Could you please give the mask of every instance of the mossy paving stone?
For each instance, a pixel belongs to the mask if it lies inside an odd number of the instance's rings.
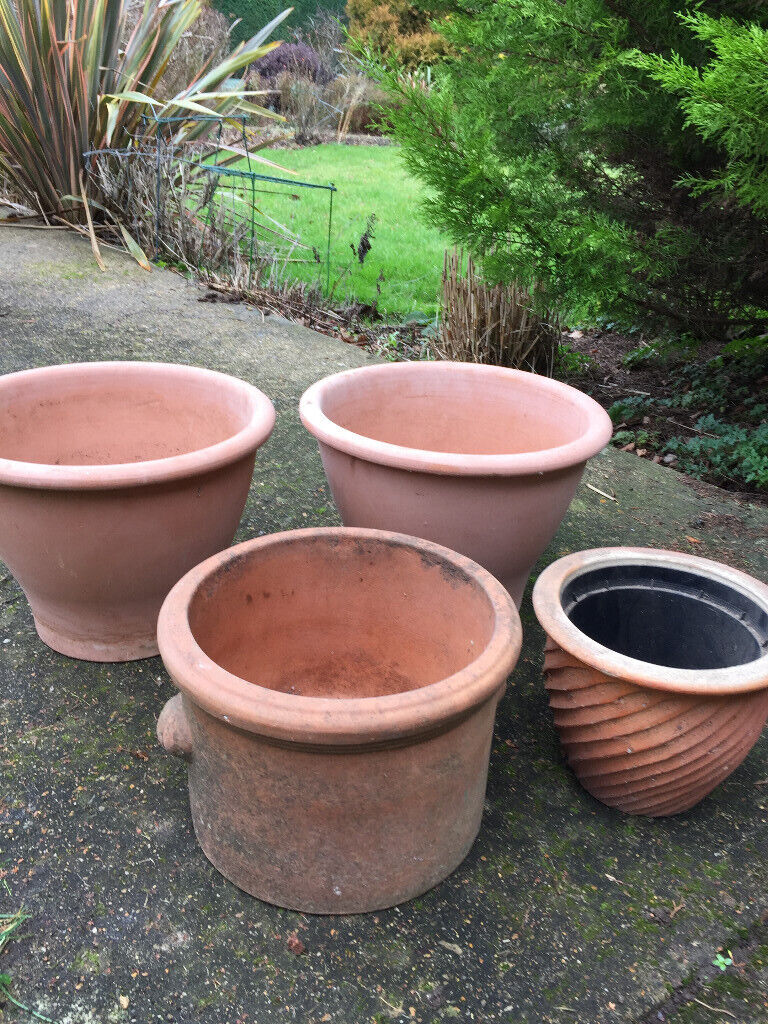
[[[245,896],[216,873],[199,851],[191,831],[184,765],[160,751],[153,736],[158,712],[173,690],[158,659],[123,665],[82,664],[52,653],[37,640],[26,603],[12,579],[0,582],[0,736],[0,858],[10,892],[0,891],[2,911],[24,905],[31,915],[0,960],[17,998],[62,1024],[171,1021],[175,1024],[248,1024],[388,1021],[601,1022],[663,1019],[720,1020],[691,1000],[683,1010],[668,999],[701,969],[708,970],[718,949],[736,947],[768,907],[768,802],[766,737],[729,781],[693,811],[669,821],[625,817],[598,804],[580,789],[559,755],[540,677],[542,639],[527,596],[522,609],[527,638],[514,683],[500,708],[483,829],[467,860],[444,885],[398,909],[355,918],[313,918],[276,909]],[[196,289],[169,272],[142,273],[130,260],[108,251],[106,276],[94,268],[88,246],[72,235],[2,228],[0,241],[0,370],[96,357],[166,359],[212,366],[252,380],[275,399],[280,415],[275,433],[260,455],[240,538],[294,526],[337,523],[313,440],[299,427],[297,398],[311,380],[367,359],[361,351],[239,306],[198,303]],[[619,500],[615,502],[584,486],[541,565],[571,550],[608,543],[661,545],[711,555],[768,578],[768,513],[627,454],[609,450],[591,465],[585,481]],[[768,1020],[757,982],[736,993],[712,991],[709,981],[696,997],[737,1014],[742,1024]],[[296,931],[307,952],[291,953],[287,938]],[[28,1015],[6,1004],[2,1019],[29,1020]]]

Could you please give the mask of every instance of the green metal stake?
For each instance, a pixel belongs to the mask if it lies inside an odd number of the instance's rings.
[[[336,188],[334,183],[329,183],[330,190],[329,195],[329,211],[328,232],[326,262],[326,293],[330,292],[330,255],[332,231],[333,199]]]

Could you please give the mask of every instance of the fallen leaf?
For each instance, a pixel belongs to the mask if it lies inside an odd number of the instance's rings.
[[[698,544],[702,543],[701,540],[695,538],[691,536],[686,535],[686,540],[693,544]]]
[[[296,955],[300,955],[306,952],[306,945],[300,940],[296,931],[294,931],[288,935],[286,942],[289,950]]]
[[[463,950],[459,945],[442,940],[438,940],[438,944],[444,948],[459,955],[463,955]]]
[[[127,1009],[130,1004],[130,1000],[128,996],[124,995],[119,995],[119,1003],[122,1009]]]

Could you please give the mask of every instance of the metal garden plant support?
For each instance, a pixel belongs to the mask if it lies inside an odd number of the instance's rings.
[[[168,222],[174,211],[170,210],[169,182],[186,180],[191,195],[200,198],[196,206],[182,205],[184,212],[197,225],[199,237],[194,263],[200,269],[215,270],[205,250],[217,227],[225,229],[239,253],[247,258],[248,282],[258,257],[269,254],[286,261],[322,263],[316,248],[303,242],[299,235],[256,205],[256,195],[270,195],[296,201],[299,189],[328,193],[325,269],[326,287],[330,287],[330,253],[335,185],[311,183],[257,172],[254,168],[254,157],[248,142],[245,116],[194,115],[163,118],[146,114],[142,120],[143,132],[126,148],[90,150],[84,154],[85,166],[92,175],[104,170],[104,162],[113,161],[117,166],[115,177],[121,190],[119,209],[134,210],[137,190],[142,189],[151,208],[152,236],[143,238],[144,244],[151,243],[154,257],[179,257],[169,242]],[[248,168],[236,168],[222,162],[223,155],[233,151],[223,140],[224,123],[239,123],[241,152]],[[184,139],[183,126],[210,121],[212,130],[204,149],[193,149]],[[291,254],[298,248],[313,254],[311,259],[298,260]],[[131,229],[140,236],[147,235],[141,224],[134,224]],[[148,177],[154,178],[150,205]]]

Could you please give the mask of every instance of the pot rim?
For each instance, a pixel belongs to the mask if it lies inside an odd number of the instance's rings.
[[[532,600],[539,623],[551,639],[563,650],[604,674],[654,689],[683,694],[705,696],[727,696],[756,691],[768,686],[768,651],[753,662],[716,669],[685,669],[662,666],[623,655],[596,642],[572,624],[562,607],[561,595],[569,582],[594,569],[620,565],[651,565],[697,573],[713,579],[741,593],[756,603],[768,613],[768,586],[739,570],[712,560],[682,552],[651,548],[607,547],[575,552],[554,562],[541,573],[534,587]]]
[[[509,594],[493,576],[470,559],[431,542],[387,531],[358,528],[331,527],[293,530],[249,540],[210,557],[188,572],[168,593],[158,619],[158,644],[165,667],[178,689],[208,713],[232,726],[279,740],[326,746],[349,746],[380,743],[433,731],[459,718],[497,694],[517,662],[522,640],[522,630],[517,610]],[[493,630],[487,645],[469,665],[442,680],[401,693],[365,698],[314,697],[285,693],[247,681],[219,666],[198,646],[187,617],[192,599],[211,574],[236,559],[271,548],[307,541],[322,542],[326,539],[338,543],[377,541],[414,550],[464,571],[483,590],[494,612]]]
[[[238,431],[221,441],[183,454],[136,462],[86,465],[56,465],[0,458],[0,485],[53,490],[67,489],[97,490],[140,486],[171,481],[212,471],[234,462],[258,448],[269,436],[275,423],[275,409],[269,398],[254,386],[238,378],[207,368],[162,362],[115,360],[52,365],[20,371],[0,376],[0,403],[6,388],[44,377],[96,376],[106,370],[117,370],[119,376],[148,374],[207,379],[242,395],[250,407],[250,418]]]
[[[605,447],[613,433],[613,426],[609,416],[595,400],[570,386],[538,374],[501,367],[454,361],[408,362],[371,365],[344,371],[325,377],[308,388],[300,400],[300,416],[305,428],[321,442],[337,450],[373,463],[424,473],[463,476],[511,476],[536,475],[572,467],[585,462]],[[450,376],[459,373],[472,376],[505,378],[511,381],[527,381],[527,385],[547,395],[557,396],[580,408],[588,416],[587,430],[572,441],[558,446],[520,453],[486,454],[451,453],[412,448],[370,438],[338,425],[323,410],[323,400],[339,383],[361,376],[391,376],[441,373]]]

